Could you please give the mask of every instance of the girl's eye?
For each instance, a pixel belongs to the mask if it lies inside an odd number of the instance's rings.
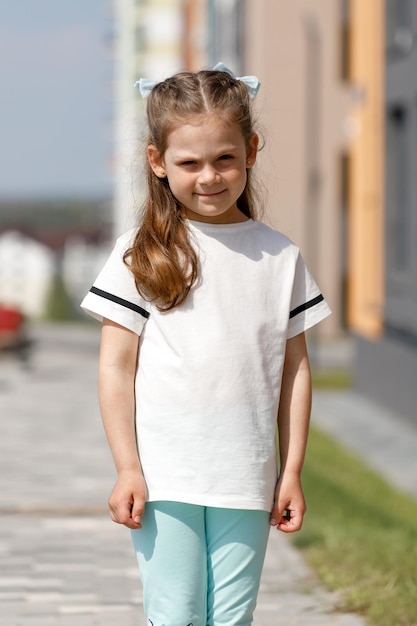
[[[195,161],[191,160],[186,160],[188,161],[184,161],[180,163],[180,165],[185,166],[190,166],[195,165]]]
[[[233,155],[229,154],[227,154],[220,156],[219,160],[228,160],[233,159]]]

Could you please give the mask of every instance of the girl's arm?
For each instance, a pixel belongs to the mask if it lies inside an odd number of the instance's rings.
[[[99,364],[99,400],[101,413],[106,434],[114,461],[118,478],[109,500],[109,507],[112,520],[133,529],[141,528],[141,524],[146,496],[146,487],[138,454],[135,427],[135,377],[138,354],[139,336],[133,332],[107,319],[103,319]]]
[[[270,518],[270,524],[285,532],[291,532],[298,531],[301,527],[306,508],[304,497],[301,485],[301,475],[307,444],[311,407],[311,374],[304,332],[287,341],[278,418],[280,465],[280,475],[276,486],[274,506]]]

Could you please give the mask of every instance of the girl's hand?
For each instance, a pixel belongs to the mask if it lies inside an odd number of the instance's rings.
[[[302,489],[299,474],[292,475],[284,474],[279,479],[276,486],[274,504],[270,517],[270,526],[277,526],[277,529],[288,533],[297,531],[301,529],[304,515],[306,511],[306,505]]]
[[[147,491],[145,481],[141,470],[122,470],[119,474],[116,484],[109,499],[110,518],[116,523],[122,524],[131,529],[136,530],[142,528],[141,523],[143,516]]]

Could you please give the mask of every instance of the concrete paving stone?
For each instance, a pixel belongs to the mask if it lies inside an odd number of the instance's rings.
[[[79,615],[95,615],[100,611],[111,612],[114,617],[115,612],[138,614],[140,606],[140,594],[136,593],[140,588],[138,571],[135,564],[135,578],[133,574],[134,555],[131,546],[129,533],[113,525],[108,518],[69,518],[34,518],[28,526],[21,516],[7,516],[10,536],[9,549],[31,551],[34,562],[29,559],[22,566],[26,575],[1,576],[0,581],[0,591],[20,589],[21,593],[12,596],[14,615],[21,617],[40,614],[53,614],[57,617],[62,614],[75,613]],[[112,540],[120,546],[118,560],[112,576],[110,578],[111,566],[102,545],[111,545]],[[53,534],[53,543],[48,545],[47,534],[40,543],[34,541],[46,531]],[[128,549],[131,560],[131,566],[127,568],[123,561]],[[3,518],[0,523],[3,535],[6,531]],[[125,538],[125,550],[121,547],[123,543],[119,538]],[[137,600],[135,604],[130,600],[136,596]],[[22,547],[22,537],[26,539]],[[113,549],[117,554],[117,544]],[[20,532],[16,532],[20,523]],[[72,528],[75,535],[70,535]],[[104,562],[104,569],[100,563]]]

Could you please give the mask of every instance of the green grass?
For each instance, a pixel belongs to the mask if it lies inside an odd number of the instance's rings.
[[[76,309],[69,296],[61,274],[57,274],[52,280],[46,300],[44,318],[45,320],[57,322],[74,321],[81,317],[78,306]]]
[[[312,381],[314,388],[339,389],[344,389],[352,387],[352,375],[350,371],[342,369],[325,370],[312,368]]]
[[[312,427],[303,477],[303,481],[308,507],[302,532],[294,537],[294,542],[304,553],[307,560],[328,588],[338,591],[342,602],[341,609],[362,614],[375,626],[417,626],[417,501],[391,487],[359,460],[345,451],[328,437]]]

